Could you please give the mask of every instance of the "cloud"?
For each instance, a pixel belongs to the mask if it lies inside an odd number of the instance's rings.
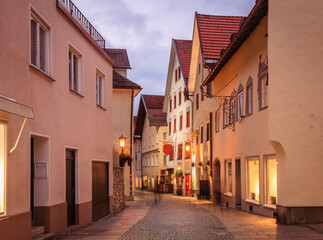
[[[195,11],[205,14],[247,16],[256,1],[254,0],[175,0],[73,0],[76,5],[102,35],[106,38],[108,47],[127,49],[132,70],[128,70],[128,78],[137,83],[143,87],[141,93],[152,94],[164,94],[172,38],[183,39],[192,39],[194,16]],[[135,101],[136,109],[138,108],[139,96]]]

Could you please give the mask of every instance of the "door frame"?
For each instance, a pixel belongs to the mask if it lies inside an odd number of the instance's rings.
[[[242,202],[241,195],[242,191],[241,180],[241,158],[239,157],[240,158],[235,158],[235,205],[237,206],[241,206],[241,200]],[[236,163],[240,162],[239,163],[239,164]],[[239,172],[239,176],[238,174]]]

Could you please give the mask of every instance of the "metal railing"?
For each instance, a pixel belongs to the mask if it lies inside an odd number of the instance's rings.
[[[71,0],[59,0],[59,2],[69,13],[90,35],[98,44],[100,47],[104,49],[105,47],[105,40],[101,35],[93,26],[88,20],[75,5]]]

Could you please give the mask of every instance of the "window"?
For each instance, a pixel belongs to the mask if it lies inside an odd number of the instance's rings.
[[[181,70],[179,66],[178,69],[178,81],[181,77]]]
[[[175,92],[174,99],[174,110],[176,107],[176,94]]]
[[[154,156],[152,156],[151,159],[151,165],[153,168],[155,161],[154,160]]]
[[[261,109],[267,106],[268,106],[268,75],[266,74],[260,78],[259,81],[260,86],[259,87],[260,94],[259,97],[259,109]]]
[[[167,140],[167,132],[164,132],[163,135],[163,140]]]
[[[220,124],[220,111],[219,110],[215,112],[215,132],[219,132]]]
[[[178,144],[178,150],[177,154],[178,152],[177,158],[178,160],[182,160],[183,145],[184,144]]]
[[[155,166],[157,167],[159,165],[158,160],[158,155],[156,155],[155,158]]]
[[[148,167],[150,167],[150,157],[148,157]]]
[[[178,70],[176,68],[175,73],[175,82],[177,82],[177,78],[178,78],[177,72]]]
[[[259,201],[259,161],[257,158],[253,158],[251,159],[247,159],[247,198],[251,200]]]
[[[243,91],[239,93],[238,92],[237,99],[237,120],[241,120],[243,115]]]
[[[247,82],[246,89],[246,115],[248,115],[252,114],[253,110],[253,81],[251,77],[250,76]]]
[[[200,109],[199,108],[199,95],[197,92],[196,97],[196,103],[195,101],[196,106],[196,110]]]
[[[191,150],[191,146],[190,142],[186,142],[185,145],[185,159],[189,159],[190,157]],[[188,146],[188,150],[187,148]]]
[[[75,52],[69,51],[69,86],[70,90],[74,91],[80,94],[81,92],[80,71],[80,66],[81,68],[80,60],[81,56],[77,53]]]
[[[170,97],[169,106],[169,112],[173,111],[172,110],[172,97]]]
[[[173,131],[175,134],[176,130],[176,118],[174,118],[174,122]]]
[[[167,155],[163,155],[163,164],[164,166],[167,165]]]
[[[174,160],[174,147],[172,147],[172,150],[170,154],[169,159],[170,161]]]
[[[229,161],[225,161],[225,192],[227,193],[231,193],[232,195],[232,161],[230,160],[231,161],[227,160]]]
[[[204,101],[204,97],[203,90],[201,87],[200,91],[201,97],[201,101]]]
[[[198,74],[202,73],[201,72],[201,64],[199,62],[198,67]]]
[[[171,119],[169,122],[169,127],[168,125],[169,129],[169,134],[168,132],[169,136],[171,133]]]
[[[178,101],[179,101],[178,105],[181,105],[182,98],[182,94],[181,90],[179,90],[178,95]]]
[[[5,175],[6,177],[6,170],[5,172],[6,166],[6,157],[7,155],[6,151],[7,147],[6,136],[6,124],[0,121],[0,216],[5,214],[5,190],[6,180]]]
[[[189,109],[186,113],[186,127],[190,127],[190,112]]]
[[[96,75],[96,104],[104,108],[105,106],[104,82],[104,78],[102,74],[98,73]]]
[[[207,123],[206,126],[206,141],[209,141],[210,139],[210,135],[209,132],[210,134],[209,130],[210,131],[209,127],[209,123]]]
[[[179,121],[180,119],[179,126],[179,130],[183,130],[182,129],[183,116],[181,113],[180,117]]]
[[[227,117],[229,117],[228,121],[229,119],[229,124],[232,124],[235,120],[235,115],[234,111],[235,107],[234,104],[235,106],[235,100],[232,96],[229,102],[229,116]]]
[[[207,92],[207,94],[210,95],[212,95],[212,85],[211,84],[213,83],[209,82],[206,86],[207,90],[206,88]]]
[[[227,127],[228,120],[227,119],[226,109],[228,108],[227,105],[229,104],[228,100],[225,100],[223,103],[223,128]]]
[[[200,137],[201,135],[200,139],[200,143],[203,143],[203,125],[200,129]]]
[[[237,116],[236,119],[238,121],[242,119],[243,117],[243,105],[244,101],[243,86],[240,84],[237,91],[237,101],[236,116]]]
[[[31,30],[31,64],[42,71],[47,74],[49,74],[49,26],[43,21],[38,17],[37,17],[35,13],[32,13],[30,18]]]
[[[269,157],[271,158],[266,158],[266,203],[269,204],[276,204],[277,200],[277,165],[276,158],[274,157]]]

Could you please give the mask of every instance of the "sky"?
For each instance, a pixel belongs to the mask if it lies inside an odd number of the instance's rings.
[[[255,0],[72,0],[75,4],[85,16],[106,40],[106,48],[123,48],[127,49],[129,59],[132,69],[128,70],[128,79],[140,85],[143,89],[135,99],[135,106],[134,115],[137,115],[138,107],[140,98],[140,94],[164,95],[166,83],[172,38],[192,40],[194,18],[195,12],[203,14],[239,16],[247,16],[255,3]]]

